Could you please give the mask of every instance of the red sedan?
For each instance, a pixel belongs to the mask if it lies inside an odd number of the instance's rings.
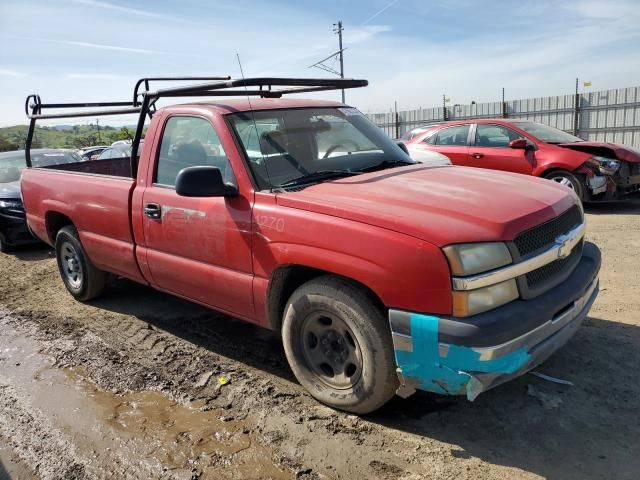
[[[621,145],[586,141],[557,129],[538,123],[523,120],[491,119],[471,120],[443,122],[429,125],[407,132],[401,139],[415,150],[435,151],[446,155],[454,165],[493,169],[543,177],[562,184],[573,190],[584,201],[618,200],[622,195],[640,190],[640,151]]]

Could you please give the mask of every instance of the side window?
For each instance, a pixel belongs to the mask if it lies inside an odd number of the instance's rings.
[[[107,148],[99,155],[99,159],[109,159],[113,158],[113,149],[111,148]]]
[[[182,169],[193,166],[214,166],[219,168],[225,181],[235,183],[235,179],[231,166],[217,134],[209,121],[198,117],[177,116],[171,118],[166,122],[161,142],[157,167],[154,182],[166,186],[175,186],[175,181],[178,174]]]
[[[461,125],[459,126],[449,127],[441,130],[437,133],[434,144],[439,145],[466,146],[469,132],[470,125]]]
[[[429,133],[422,141],[424,143],[431,144],[429,145],[434,145],[437,137],[437,132],[431,132],[433,133]]]
[[[478,124],[476,131],[475,145],[482,147],[507,148],[511,141],[523,137],[511,129],[499,125],[483,124]]]

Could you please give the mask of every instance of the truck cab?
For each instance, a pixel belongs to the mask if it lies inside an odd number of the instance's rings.
[[[153,91],[148,89],[130,106],[141,114],[130,158],[25,169],[21,185],[29,226],[39,238],[55,247],[61,277],[71,295],[83,302],[97,297],[114,277],[125,277],[281,333],[287,358],[297,379],[317,399],[333,407],[357,413],[373,412],[397,393],[405,397],[418,389],[475,399],[482,392],[533,369],[566,342],[577,329],[597,296],[600,255],[596,246],[584,240],[584,214],[576,195],[560,185],[519,175],[453,166],[430,166],[417,163],[355,108],[336,102],[286,98],[287,93],[366,85],[365,81],[294,79],[241,79]],[[175,105],[156,110],[148,108],[157,98],[202,93],[215,95],[245,87],[248,98]],[[45,116],[46,105],[36,100],[29,113],[32,122]],[[141,150],[141,131],[147,116],[152,116]]]

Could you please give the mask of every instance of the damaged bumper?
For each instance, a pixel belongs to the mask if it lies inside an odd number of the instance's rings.
[[[616,200],[628,194],[640,191],[640,164],[630,164],[622,162],[619,171],[611,175],[601,175],[595,174],[587,175],[586,181],[586,185],[591,196],[591,201],[605,200]]]
[[[542,363],[572,337],[586,316],[598,293],[598,273],[600,266],[600,252],[594,244],[586,243],[581,260],[569,278],[559,286],[531,300],[517,300],[495,310],[464,319],[446,318],[391,309],[389,314],[400,384],[397,394],[403,397],[409,396],[417,389],[451,395],[465,395],[472,401],[481,393],[502,383],[522,375]]]

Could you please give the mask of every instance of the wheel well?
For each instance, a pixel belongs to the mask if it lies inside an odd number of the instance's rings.
[[[545,178],[552,173],[557,172],[566,172],[571,173],[575,175],[573,172],[563,168],[553,167],[542,172],[540,175],[543,178]]]
[[[45,216],[45,221],[47,232],[48,237],[52,246],[55,242],[55,239],[58,231],[65,226],[74,225],[70,218],[65,215],[58,212],[47,212]]]
[[[323,270],[300,265],[287,265],[279,268],[273,272],[267,293],[267,317],[271,326],[275,330],[280,330],[285,307],[288,300],[296,289],[305,283],[315,278],[325,275],[331,275],[342,278],[364,289],[369,295],[375,306],[383,311],[386,307],[382,301],[370,288],[363,284],[350,278],[339,275]]]

